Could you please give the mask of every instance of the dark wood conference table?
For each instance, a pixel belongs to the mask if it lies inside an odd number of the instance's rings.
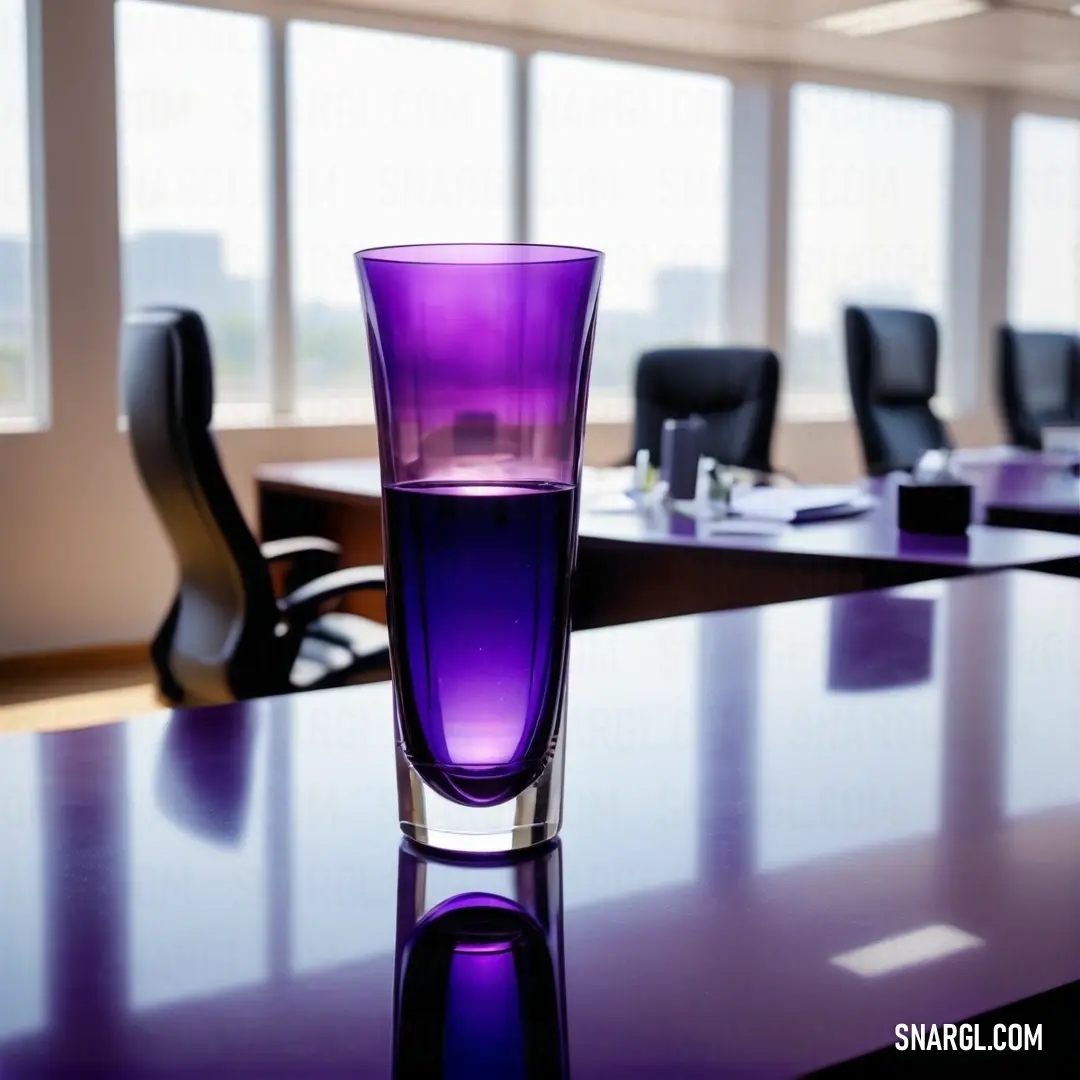
[[[839,1066],[839,1075],[880,1075],[869,1068],[977,1065],[976,1075],[1064,1076],[1076,1054],[1080,955],[1080,664],[1080,582],[1021,572],[576,633],[572,645],[564,827],[558,845],[527,857],[512,874],[543,873],[563,932],[554,967],[566,1007],[561,1031],[573,1080],[791,1076]],[[5,1080],[170,1077],[391,1080],[399,919],[413,914],[418,882],[453,897],[474,891],[491,871],[475,864],[447,867],[403,847],[397,824],[390,683],[208,709],[162,713],[76,732],[0,736],[0,1073]],[[898,1025],[959,1023],[978,1017],[980,1045],[1000,1035],[1020,1046],[1041,1024],[1041,1050],[946,1054],[892,1050]],[[456,1038],[451,1013],[443,1037]]]
[[[574,606],[575,626],[583,628],[618,624],[637,620],[827,596],[973,573],[1017,568],[1038,569],[1073,575],[1080,573],[1080,538],[1040,531],[973,525],[965,539],[912,536],[897,529],[893,478],[874,483],[882,501],[879,508],[858,518],[787,527],[770,535],[703,535],[693,518],[678,514],[597,511],[585,483]],[[349,564],[381,564],[380,478],[377,460],[344,460],[265,465],[257,473],[260,527],[263,541],[313,533],[338,541]],[[1025,459],[1033,470],[1053,471],[1051,465],[1013,451],[992,450],[964,454],[980,476],[993,478]],[[357,612],[385,620],[380,600],[368,597],[355,602]]]

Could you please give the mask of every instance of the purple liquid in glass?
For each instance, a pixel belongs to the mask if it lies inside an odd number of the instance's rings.
[[[396,557],[388,562],[387,603],[402,735],[409,760],[426,783],[443,796],[462,805],[486,806],[514,798],[538,778],[548,762],[557,730],[568,642],[570,577],[576,532],[576,493],[572,485],[542,482],[457,483],[420,481],[388,485],[384,490],[386,546]]]

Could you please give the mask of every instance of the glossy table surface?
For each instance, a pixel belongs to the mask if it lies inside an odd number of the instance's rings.
[[[1076,461],[1076,455],[1048,454],[1038,455],[1016,452],[1012,459],[998,462],[973,460],[963,464],[962,474],[973,483],[981,501],[982,511],[991,524],[1015,524],[1020,527],[1054,528],[1073,534],[1080,534],[1080,477],[1070,466]]]
[[[577,1080],[790,1076],[890,1046],[897,1023],[950,1023],[1080,979],[1080,582],[1021,572],[580,633],[573,637],[564,829],[555,854],[562,876],[563,970],[569,1074]],[[397,920],[414,884],[397,832],[390,685],[380,684],[190,713],[160,714],[73,733],[0,737],[0,1077],[391,1077]],[[482,867],[429,867],[447,896],[474,891]],[[852,970],[849,953],[882,942],[876,974]],[[911,942],[932,942],[917,963]]]
[[[612,511],[597,509],[625,473],[613,470],[607,479],[603,470],[591,470],[586,476],[580,526],[582,541],[677,545],[843,559],[873,560],[984,570],[1030,567],[1080,558],[1080,538],[1029,529],[1006,529],[974,524],[964,538],[943,538],[901,533],[897,527],[895,488],[897,477],[863,483],[880,499],[877,509],[855,518],[746,532],[716,533],[690,516],[658,509],[647,514],[632,508]],[[258,482],[276,491],[370,504],[381,495],[378,461],[347,459],[263,466],[257,473]],[[974,484],[1014,483],[1017,474],[1028,476],[1032,486],[1048,475],[1054,476],[1063,469],[1060,459],[997,448],[958,455],[959,460],[969,462]],[[975,504],[978,513],[985,501],[980,493]],[[590,487],[601,499],[590,498]]]
[[[1020,466],[994,469],[992,478],[986,482],[983,496],[984,506],[1027,508],[1071,515],[1080,520],[1080,478],[1069,471],[1059,470],[1032,469]],[[978,477],[973,467],[969,472],[978,484]]]

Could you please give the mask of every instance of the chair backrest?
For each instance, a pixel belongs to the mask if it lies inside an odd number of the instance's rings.
[[[1042,332],[1023,332],[1006,325],[1000,328],[998,342],[998,384],[999,404],[1010,442],[1019,447],[1041,450],[1043,443],[1041,429],[1046,425],[1080,423],[1080,338],[1064,333]]]
[[[898,309],[851,306],[844,310],[848,378],[854,411],[868,473],[873,476],[896,470],[912,470],[926,450],[952,447],[948,431],[930,406],[936,390],[939,343],[937,325],[931,314]]]
[[[198,313],[180,308],[154,308],[126,317],[122,330],[121,351],[124,395],[131,446],[140,478],[167,535],[179,568],[179,591],[171,635],[164,652],[171,677],[182,690],[186,701],[218,702],[277,692],[287,680],[275,631],[279,616],[267,565],[237,505],[223,471],[209,426],[213,407],[212,361],[206,329]]]
[[[706,425],[701,453],[727,465],[771,473],[771,444],[780,385],[779,361],[774,353],[761,349],[737,348],[681,348],[650,351],[640,357],[636,371],[634,450],[647,449],[654,464],[659,464],[663,423],[668,419],[685,419],[694,414],[702,416]]]

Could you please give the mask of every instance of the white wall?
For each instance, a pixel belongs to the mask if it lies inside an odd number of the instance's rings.
[[[116,208],[115,113],[114,70],[99,58],[112,56],[112,0],[45,0],[43,7],[45,145],[47,242],[51,305],[52,427],[41,433],[0,435],[0,656],[147,640],[161,617],[174,586],[174,572],[166,543],[140,488],[129,457],[126,437],[117,430],[116,344],[119,315],[119,246]],[[262,462],[372,455],[375,448],[373,430],[355,427],[225,431],[219,436],[225,466],[250,521],[255,514],[254,470]],[[845,423],[782,424],[777,435],[776,462],[807,480],[848,480],[860,474],[861,460],[853,427]],[[953,429],[963,445],[984,445],[999,441],[987,394],[988,372],[982,372],[979,415],[956,421]],[[612,461],[628,450],[629,434],[624,426],[591,430],[586,449],[590,462]],[[997,317],[994,290],[1004,273],[1000,244],[986,254],[1000,257],[980,287],[991,302],[983,306],[979,322],[988,327]],[[986,195],[988,209],[1001,206],[1000,192]],[[1000,182],[993,172],[986,178],[992,187]]]

